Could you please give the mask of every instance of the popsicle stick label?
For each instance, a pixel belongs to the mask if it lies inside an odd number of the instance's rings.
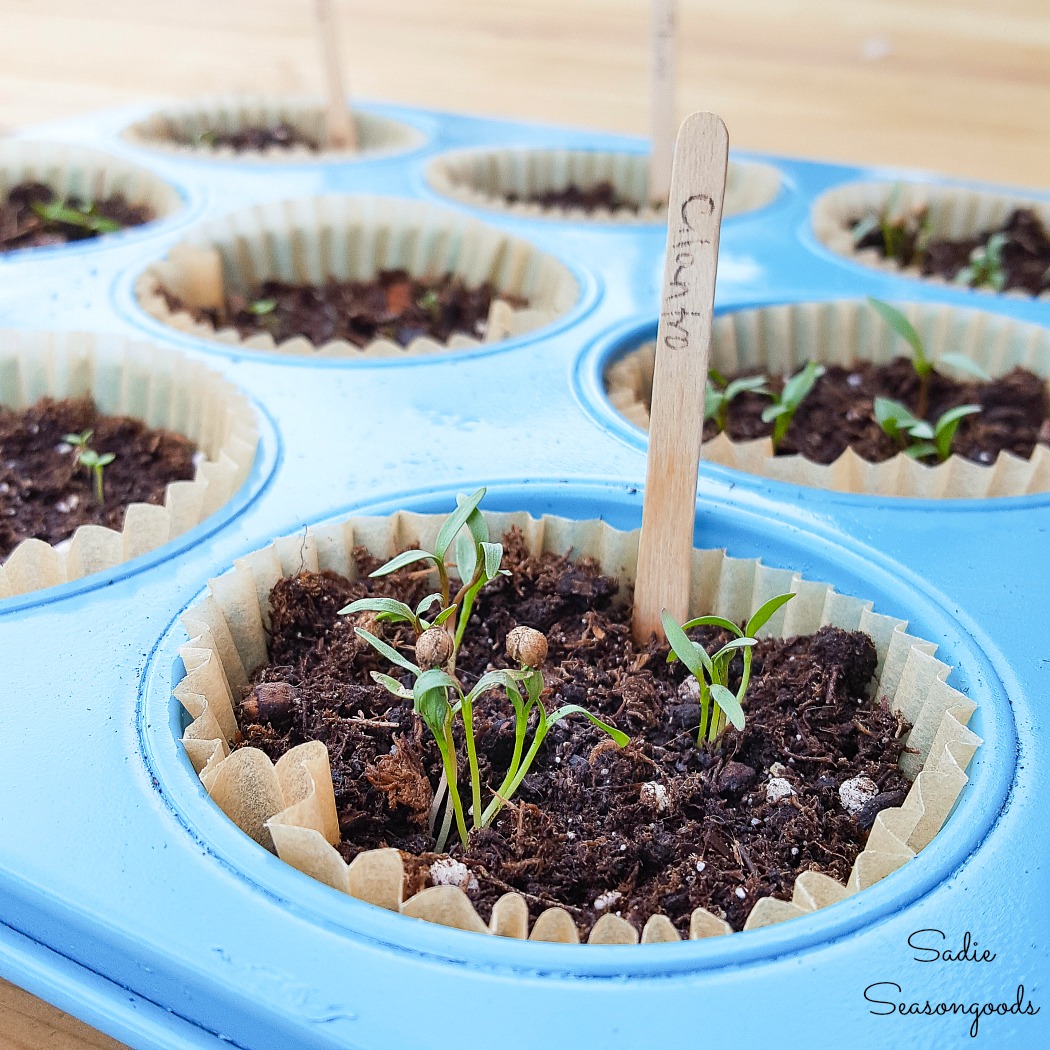
[[[674,51],[676,31],[676,0],[652,0],[651,17],[651,71],[650,126],[651,148],[649,176],[649,201],[659,206],[668,200],[671,177],[674,129]]]

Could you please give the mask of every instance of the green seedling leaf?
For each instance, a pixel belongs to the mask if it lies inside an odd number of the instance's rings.
[[[715,683],[710,686],[712,699],[725,714],[730,723],[739,731],[744,728],[745,720],[742,708],[736,696],[725,686]]]
[[[417,616],[421,616],[433,605],[435,601],[440,602],[442,597],[439,591],[428,595],[419,602],[416,607],[415,612]]]
[[[492,543],[484,542],[480,545],[484,555],[484,577],[487,583],[495,578],[499,574],[504,552],[502,543]]]
[[[89,429],[79,434],[67,434],[63,436],[63,441],[68,444],[75,447],[86,447],[93,436],[93,430]]]
[[[456,613],[458,606],[454,604],[446,609],[442,610],[433,622],[432,626],[439,626],[443,624],[451,618]]]
[[[981,381],[988,382],[991,378],[988,372],[976,362],[960,353],[950,352],[940,356],[938,365],[947,365],[957,370],[973,376]]]
[[[560,721],[572,714],[580,714],[606,733],[621,747],[626,747],[630,739],[626,734],[601,720],[594,715],[578,705],[569,704],[546,716],[545,723],[547,731]]]
[[[470,582],[476,570],[477,556],[477,549],[472,537],[469,533],[461,531],[456,538],[455,549],[455,555],[457,570],[461,583],[466,584]]]
[[[390,676],[379,672],[374,671],[370,673],[374,681],[386,688],[388,691],[402,699],[414,699],[413,692],[402,685],[397,680]]]
[[[413,695],[418,698],[428,691],[438,688],[451,689],[458,694],[459,686],[455,679],[441,668],[433,668],[421,673],[417,678],[413,686]]]
[[[420,549],[414,549],[401,553],[370,574],[370,578],[375,578],[387,575],[407,566],[423,560],[437,561],[435,555]]]
[[[70,208],[63,202],[54,202],[47,204],[37,202],[30,205],[37,216],[48,222],[56,222],[74,226],[98,234],[117,232],[123,228],[119,222],[96,214],[93,204],[82,210]]]
[[[713,385],[710,379],[708,379],[705,392],[704,409],[704,421],[715,418],[720,414],[721,408],[725,400],[725,395]]]
[[[905,406],[899,402],[886,398],[876,398],[874,402],[874,412],[876,420],[885,432],[892,438],[899,440],[907,436],[917,439],[929,440],[933,439],[933,428],[925,421],[918,418]]]
[[[914,459],[919,460],[926,458],[928,456],[937,454],[937,447],[933,442],[927,441],[920,441],[910,446],[904,450],[904,454]]]
[[[777,611],[795,596],[794,592],[778,595],[768,600],[752,615],[745,626],[744,633],[748,636],[756,636],[758,631],[768,622]]]
[[[709,658],[713,665],[726,654],[730,654],[738,650],[752,647],[757,644],[757,639],[750,637],[743,637],[734,639],[724,645],[715,653]]]
[[[888,303],[869,296],[868,302],[891,328],[911,346],[914,357],[914,366],[917,374],[921,376],[930,374],[933,369],[926,355],[922,340],[917,331],[909,320],[900,310]]]
[[[277,308],[277,300],[273,298],[265,298],[252,301],[247,308],[249,313],[258,316],[263,316],[271,313]]]
[[[402,620],[412,623],[416,623],[417,617],[410,607],[399,601],[388,597],[366,597],[352,602],[339,611],[339,615],[347,615],[362,612],[371,612],[387,614],[392,623]]]
[[[971,404],[957,407],[946,412],[938,419],[934,427],[933,438],[936,452],[940,461],[945,461],[950,455],[952,441],[960,423],[964,417],[981,412],[981,406]]]
[[[389,661],[418,676],[421,674],[420,668],[413,663],[386,643],[369,632],[359,627],[355,627],[355,633],[367,642]]]
[[[449,703],[446,688],[438,687],[423,692],[414,696],[414,710],[421,716],[435,738],[444,759],[444,732],[446,723],[453,713],[453,709]]]
[[[724,617],[709,615],[695,618],[688,621],[682,625],[682,630],[685,631],[701,626],[718,626],[728,631],[738,637],[744,636],[739,626]]]
[[[789,379],[785,385],[780,399],[793,408],[797,407],[805,397],[809,394],[816,382],[826,371],[824,366],[814,361],[809,361],[804,368]]]
[[[702,651],[702,647],[697,646],[688,638],[683,630],[666,610],[661,613],[661,622],[669,645],[672,651],[685,665],[692,674],[699,679],[703,677],[705,666],[698,652],[698,648]],[[710,667],[709,657],[706,667]]]
[[[435,554],[438,559],[443,559],[449,547],[459,531],[466,524],[469,517],[476,509],[486,492],[486,488],[480,488],[461,503],[457,508],[445,521],[439,531],[435,544]]]
[[[502,688],[508,690],[516,689],[517,683],[522,682],[527,678],[528,672],[519,671],[508,669],[496,669],[483,674],[469,692],[468,698],[472,701],[485,692],[497,688]]]

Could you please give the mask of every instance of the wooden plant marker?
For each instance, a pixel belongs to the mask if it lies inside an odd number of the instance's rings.
[[[644,644],[653,633],[662,638],[661,611],[666,609],[680,624],[687,614],[690,589],[690,570],[705,391],[711,335],[718,248],[728,154],[728,133],[720,117],[709,113],[694,113],[681,125],[675,148],[669,201],[667,246],[656,351],[646,480],[634,602],[633,629],[635,640]]]
[[[326,118],[328,145],[334,149],[357,150],[356,128],[347,98],[339,57],[335,17],[331,0],[316,0],[316,19],[327,93]]]
[[[674,50],[676,34],[676,0],[651,0],[651,46],[652,52],[650,133],[651,143],[648,193],[650,204],[661,206],[669,200],[675,123],[674,86]]]

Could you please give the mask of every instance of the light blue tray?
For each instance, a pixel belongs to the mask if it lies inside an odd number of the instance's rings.
[[[177,742],[183,719],[170,691],[181,674],[179,614],[238,557],[306,524],[348,514],[413,509],[448,511],[457,492],[489,484],[488,507],[639,525],[645,442],[606,406],[599,379],[605,360],[654,332],[664,229],[521,219],[477,209],[477,217],[532,241],[570,266],[582,286],[578,305],[555,325],[493,347],[405,360],[320,361],[228,348],[175,332],[144,315],[131,294],[135,277],[195,223],[259,201],[338,190],[440,200],[423,181],[425,161],[448,148],[493,145],[645,151],[637,139],[375,106],[374,111],[414,124],[428,137],[420,149],[383,160],[263,167],[172,157],[127,145],[119,132],[146,110],[122,111],[37,130],[32,137],[89,142],[155,170],[184,193],[185,208],[163,222],[90,244],[0,255],[0,326],[103,330],[150,337],[206,361],[251,395],[263,424],[260,451],[246,487],[221,513],[150,555],[72,584],[0,602],[0,652],[4,653],[0,771],[0,974],[135,1047],[368,1048],[495,1046],[517,1048],[969,1046],[970,1017],[876,1016],[864,990],[880,981],[901,985],[900,1001],[1013,1002],[1019,983],[1038,1006],[1047,992],[1050,758],[1035,745],[1050,731],[1047,602],[1050,495],[979,501],[888,500],[805,489],[704,465],[698,497],[697,542],[800,571],[905,619],[954,667],[951,683],[980,702],[971,727],[985,740],[969,770],[971,781],[944,829],[918,857],[865,893],[803,919],[729,938],[632,948],[559,946],[484,938],[406,919],[345,897],[287,867],[242,835],[208,800]],[[808,227],[813,198],[840,182],[903,174],[761,156],[781,171],[784,186],[772,205],[723,223],[717,308],[861,296],[955,303],[1049,325],[1050,305],[923,284],[855,266],[818,246]],[[907,938],[920,929],[942,930],[955,950],[966,932],[997,955],[994,963],[918,963]],[[990,1016],[979,1022],[987,1046],[1050,1046],[1049,1010],[1036,1017]]]

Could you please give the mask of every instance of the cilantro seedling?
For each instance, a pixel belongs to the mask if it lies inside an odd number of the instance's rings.
[[[928,209],[924,207],[914,209],[910,212],[898,213],[903,187],[902,183],[895,183],[883,208],[876,214],[867,216],[854,225],[852,232],[853,243],[857,246],[873,233],[878,232],[885,256],[898,262],[902,265],[920,261],[926,250],[931,231]]]
[[[1006,233],[997,233],[992,235],[984,246],[977,247],[970,253],[969,264],[961,269],[955,278],[956,283],[975,288],[989,286],[999,292],[1004,290],[1008,277],[1003,265],[1002,250],[1008,239]]]
[[[936,456],[939,463],[947,460],[951,453],[951,444],[962,418],[982,411],[979,405],[964,405],[948,410],[933,424],[915,416],[901,403],[885,398],[876,398],[874,404],[875,417],[882,429],[900,445],[905,454],[912,458],[919,459]]]
[[[748,620],[743,630],[730,620],[712,615],[695,618],[680,626],[668,612],[662,612],[662,624],[670,649],[667,661],[681,660],[696,680],[700,691],[700,715],[697,739],[698,746],[715,745],[726,729],[727,720],[739,731],[746,725],[743,706],[750,681],[753,648],[757,643],[756,634],[782,606],[794,597],[794,593],[785,593],[769,599]],[[685,632],[698,626],[714,626],[722,628],[735,636],[710,656],[701,644],[690,640]],[[731,664],[738,653],[742,655],[743,666],[740,683],[735,694],[729,688]]]
[[[456,674],[456,661],[475,600],[483,587],[508,571],[502,568],[503,544],[490,542],[487,523],[477,508],[486,491],[483,487],[468,497],[459,497],[457,509],[441,525],[432,552],[417,548],[399,554],[371,574],[374,579],[422,562],[433,565],[439,589],[422,600],[414,609],[393,597],[359,598],[341,610],[340,614],[372,613],[379,622],[407,624],[415,635],[415,663],[371,632],[356,626],[355,633],[391,663],[413,676],[411,690],[389,675],[373,672],[373,679],[396,696],[411,701],[433,736],[442,760],[444,779],[462,846],[468,842],[466,816],[458,788],[459,769],[453,731],[457,716],[461,720],[469,767],[472,827],[487,827],[520,786],[551,727],[572,714],[583,715],[624,747],[629,738],[578,705],[566,705],[548,715],[541,701],[544,682],[539,666],[546,660],[547,645],[542,633],[526,627],[514,628],[507,637],[507,653],[520,667],[487,671],[468,689]],[[510,765],[487,807],[482,808],[482,789],[473,724],[473,706],[482,693],[501,688],[515,711],[515,743]],[[454,593],[446,558],[453,548],[459,587]],[[436,840],[436,851],[443,851],[451,821],[446,807],[446,820]],[[532,713],[538,717],[529,749],[524,748]]]
[[[727,384],[722,376],[710,370],[705,395],[705,422],[713,418],[720,433],[724,431],[727,423],[729,406],[734,399],[745,392],[750,392],[771,397],[765,377],[760,375],[739,378]]]
[[[120,222],[99,214],[95,204],[87,203],[77,208],[70,208],[65,201],[48,203],[34,202],[31,206],[35,214],[45,222],[58,223],[74,226],[92,234],[101,234],[117,232],[123,228]]]
[[[923,418],[927,412],[930,377],[935,369],[925,350],[921,337],[908,318],[899,310],[890,304],[868,296],[868,302],[891,328],[908,343],[912,350],[912,363],[919,381],[918,399],[918,415]],[[987,381],[991,378],[982,367],[964,355],[956,352],[950,352],[940,356],[938,363],[950,365],[983,381]]]
[[[428,312],[435,320],[440,316],[440,299],[438,294],[434,289],[429,289],[422,293],[417,300],[417,305]]]
[[[761,419],[765,422],[774,422],[774,431],[772,437],[773,451],[777,450],[790,425],[799,406],[804,399],[812,390],[817,381],[825,372],[824,366],[810,360],[804,368],[789,379],[785,384],[780,394],[768,393],[774,403],[762,411]]]
[[[100,506],[104,506],[104,499],[103,476],[104,468],[114,461],[116,457],[114,453],[104,453],[100,454],[90,448],[90,442],[93,436],[93,430],[88,429],[80,434],[65,434],[63,440],[77,450],[75,462],[79,465],[83,466],[93,480],[95,497]]]
[[[248,312],[256,316],[264,316],[273,313],[277,306],[277,300],[273,298],[262,298],[250,302],[247,308]]]

